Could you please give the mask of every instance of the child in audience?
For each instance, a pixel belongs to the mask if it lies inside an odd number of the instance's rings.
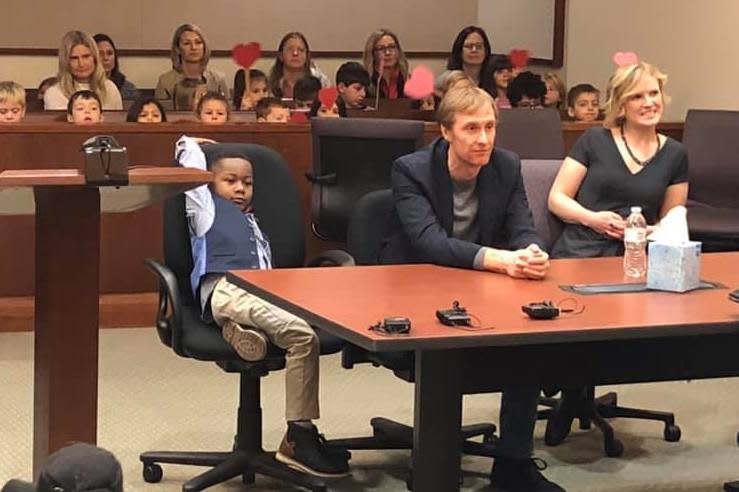
[[[0,84],[0,123],[13,123],[22,121],[25,115],[26,109],[26,93],[24,88],[18,83],[11,81],[2,81]]]
[[[344,108],[364,109],[365,105],[365,99],[370,82],[370,76],[366,69],[360,64],[356,62],[348,62],[341,65],[336,74],[336,84],[340,99],[343,101]]]
[[[259,101],[256,107],[257,122],[264,123],[288,123],[290,116],[289,110],[285,103],[279,99],[274,97],[266,97]]]
[[[56,84],[58,81],[57,77],[48,77],[41,81],[38,87],[36,96],[38,100],[43,101],[46,90]]]
[[[150,123],[155,123],[166,122],[167,120],[165,111],[160,102],[154,98],[141,98],[136,100],[127,113],[127,122]]]
[[[234,80],[234,92],[233,107],[238,108],[243,111],[250,111],[255,109],[257,103],[263,98],[269,96],[268,82],[266,74],[260,70],[256,69],[250,69],[248,75],[248,84],[246,83],[245,70],[240,68],[236,73]]]
[[[176,145],[176,159],[182,166],[213,171],[213,182],[185,192],[194,267],[190,278],[193,291],[198,293],[203,319],[217,323],[223,337],[244,360],[256,360],[254,346],[266,349],[266,340],[286,350],[286,410],[287,430],[275,458],[293,468],[313,475],[331,477],[347,475],[348,469],[348,451],[324,445],[313,420],[319,418],[319,361],[320,347],[318,337],[307,322],[271,304],[230,282],[224,276],[232,268],[272,269],[272,256],[268,238],[261,230],[252,206],[255,181],[254,171],[248,155],[238,148],[220,147],[208,161],[196,138],[181,137]]]
[[[524,71],[511,81],[507,90],[507,96],[512,107],[517,108],[523,108],[538,109],[543,108],[544,99],[547,91],[546,86],[540,76],[529,71]]]
[[[313,102],[310,109],[309,117],[330,118],[346,117],[346,109],[345,107],[337,97],[337,99],[330,108],[323,104],[319,98],[316,98]]]
[[[314,101],[317,97],[319,92],[322,87],[320,80],[316,77],[312,76],[305,76],[297,81],[294,86],[293,97],[296,109],[309,109]]]
[[[590,84],[578,84],[570,89],[567,98],[567,112],[570,118],[576,121],[583,121],[588,122],[597,120],[599,116],[600,106],[599,97],[600,99],[600,91]]]
[[[513,77],[513,67],[511,61],[507,56],[501,55],[492,60],[485,69],[492,73],[492,77],[485,77],[486,80],[490,80],[490,87],[482,87],[493,96],[499,109],[506,109],[511,108],[511,102],[508,100],[507,91],[509,84]]]
[[[199,100],[196,107],[196,114],[198,118],[203,124],[214,125],[218,125],[227,123],[230,116],[230,108],[227,99],[220,92],[206,92]]]
[[[566,98],[566,89],[564,84],[557,74],[553,72],[547,72],[542,78],[546,85],[547,91],[545,98],[544,105],[545,107],[559,109],[557,110],[562,110],[564,106]]]
[[[102,108],[101,100],[97,93],[89,90],[82,90],[74,93],[70,96],[67,108],[67,120],[72,123],[80,125],[89,125],[99,123],[103,121]]]

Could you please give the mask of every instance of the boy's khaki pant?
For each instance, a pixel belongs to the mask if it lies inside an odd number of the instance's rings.
[[[250,326],[260,330],[277,346],[287,351],[286,358],[286,417],[288,421],[317,419],[319,415],[318,393],[319,367],[318,359],[320,352],[318,337],[310,326],[303,320],[230,283],[224,278],[217,282],[211,297],[211,308],[214,320],[221,327],[226,320],[231,320],[243,326]]]

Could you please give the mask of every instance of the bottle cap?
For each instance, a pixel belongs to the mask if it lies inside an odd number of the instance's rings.
[[[630,209],[631,213],[640,213],[642,212],[642,208],[639,206],[632,206]]]

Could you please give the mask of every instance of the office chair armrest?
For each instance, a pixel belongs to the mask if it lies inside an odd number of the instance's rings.
[[[306,266],[310,267],[329,266],[355,266],[356,264],[352,255],[342,250],[330,250],[323,252],[309,261]]]
[[[176,278],[171,270],[153,259],[149,258],[144,260],[145,266],[157,276],[159,281],[159,296],[156,320],[156,328],[162,343],[172,348],[178,355],[187,356],[182,349],[181,330],[183,319],[180,296]]]
[[[334,185],[337,181],[337,177],[336,173],[332,173],[323,175],[317,175],[317,176],[312,173],[305,173],[305,177],[313,184],[326,185]]]

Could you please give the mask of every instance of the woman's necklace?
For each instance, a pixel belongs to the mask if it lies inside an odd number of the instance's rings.
[[[625,147],[630,157],[635,163],[641,167],[643,167],[650,163],[656,155],[660,148],[660,142],[658,134],[655,131],[655,135],[657,143],[657,147],[654,154],[649,158],[643,161],[642,161],[636,157],[630,148],[625,136],[624,127],[624,121],[622,121],[620,127],[620,131],[622,140]]]

